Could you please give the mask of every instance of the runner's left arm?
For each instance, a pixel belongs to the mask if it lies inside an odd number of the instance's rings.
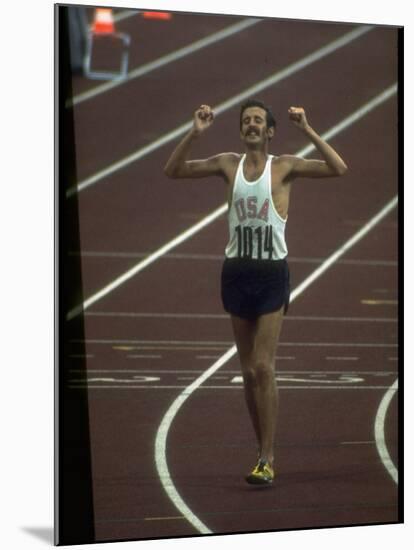
[[[291,177],[325,177],[342,176],[347,172],[348,168],[344,161],[340,156],[326,141],[322,139],[312,127],[308,123],[304,109],[301,107],[291,107],[288,112],[291,120],[308,138],[315,146],[320,153],[324,160],[304,159],[297,157],[290,157],[291,167]]]

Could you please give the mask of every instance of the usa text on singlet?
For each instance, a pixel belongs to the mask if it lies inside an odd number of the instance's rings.
[[[228,217],[230,239],[225,250],[226,258],[248,258],[261,260],[279,260],[287,257],[287,248],[285,240],[285,231],[286,221],[277,212],[274,206],[271,190],[271,165],[273,156],[269,154],[263,173],[257,180],[250,182],[245,179],[243,172],[243,166],[247,155],[243,155],[238,166],[235,178],[231,203],[229,210]]]

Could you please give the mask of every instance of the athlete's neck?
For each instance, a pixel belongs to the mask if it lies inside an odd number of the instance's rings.
[[[268,156],[267,147],[266,150],[252,150],[250,149],[246,150],[246,161],[249,165],[258,166],[267,161]]]

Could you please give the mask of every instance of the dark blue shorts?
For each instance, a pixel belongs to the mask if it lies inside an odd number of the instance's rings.
[[[290,294],[289,268],[286,260],[259,260],[240,258],[226,258],[223,265],[221,279],[221,295],[224,308],[228,313],[244,318],[252,319],[264,314],[277,311],[283,306],[285,315],[288,309]]]

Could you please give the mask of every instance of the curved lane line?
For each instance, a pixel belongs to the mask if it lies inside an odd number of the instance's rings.
[[[199,377],[179,394],[167,411],[157,431],[155,442],[155,460],[158,473],[161,483],[170,499],[187,520],[202,534],[209,534],[213,533],[191,510],[186,504],[176,489],[169,472],[166,454],[166,448],[169,429],[180,408],[191,394],[207,379],[236,354],[236,346],[234,345]],[[328,269],[333,265],[338,258],[344,254],[381,221],[399,203],[396,196],[388,203],[356,233],[330,256],[291,293],[290,304]],[[387,399],[383,399],[377,416],[380,435],[380,427],[385,417],[390,391],[386,393]],[[384,448],[382,447],[380,452],[384,453]],[[376,429],[376,440],[378,446],[377,433]],[[383,463],[386,458],[385,453]]]
[[[178,411],[189,396],[206,380],[233,356],[236,352],[236,346],[233,346],[217,361],[189,386],[183,390],[168,409],[157,431],[155,443],[155,458],[158,474],[162,484],[170,499],[187,520],[202,534],[211,534],[212,532],[190,509],[182,499],[175,487],[169,472],[166,456],[166,448],[169,429]]]
[[[383,464],[390,475],[394,482],[398,485],[398,471],[391,459],[386,446],[385,437],[385,432],[384,428],[386,415],[391,401],[394,395],[398,390],[398,378],[395,381],[385,394],[378,409],[375,421],[375,439],[377,450]]]

